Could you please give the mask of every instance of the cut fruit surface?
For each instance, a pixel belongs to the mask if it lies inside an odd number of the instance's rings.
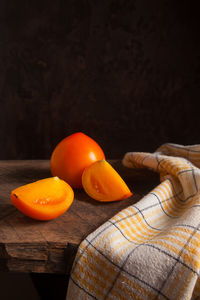
[[[114,168],[105,160],[101,160],[94,163],[90,166],[84,170],[82,177],[82,184],[84,189],[89,196],[94,199],[100,201],[115,201],[130,197],[132,193],[124,181]]]
[[[57,177],[53,177],[44,179],[19,187],[11,192],[11,201],[16,208],[23,213],[28,216],[34,219],[43,220],[50,220],[55,218],[61,215],[69,208],[73,201],[74,197],[74,193],[72,189],[69,184],[62,180]]]

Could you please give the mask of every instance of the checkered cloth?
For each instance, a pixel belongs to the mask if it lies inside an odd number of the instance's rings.
[[[156,299],[200,299],[200,281],[199,277],[200,259],[200,145],[188,146],[182,146],[174,144],[164,144],[154,153],[127,153],[122,161],[126,167],[137,168],[146,167],[160,173],[161,183],[137,203],[121,211],[91,234],[80,244],[72,269],[67,296],[67,300],[102,299],[118,299],[122,300],[133,299],[143,300]]]

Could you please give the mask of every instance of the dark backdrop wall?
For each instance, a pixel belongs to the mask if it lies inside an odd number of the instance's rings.
[[[44,0],[0,0],[0,159],[49,158],[54,147],[62,138],[76,131],[83,131],[98,141],[108,157],[114,158],[123,156],[126,151],[154,151],[161,143],[170,142],[185,144],[200,143],[198,105],[200,98],[200,46],[199,27],[200,23],[198,1],[142,0]]]

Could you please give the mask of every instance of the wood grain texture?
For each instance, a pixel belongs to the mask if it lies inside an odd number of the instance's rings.
[[[133,192],[133,196],[125,200],[111,203],[100,203],[87,196],[83,190],[75,190],[75,199],[72,205],[68,211],[57,219],[46,222],[33,220],[25,216],[14,208],[10,201],[10,191],[21,185],[40,179],[51,176],[49,169],[49,161],[45,160],[30,161],[0,161],[0,270],[15,272],[59,273],[62,274],[69,274],[77,248],[81,241],[90,233],[119,211],[137,201],[160,181],[157,175],[149,171],[128,169],[122,166],[120,162],[116,160],[111,162],[128,184]]]

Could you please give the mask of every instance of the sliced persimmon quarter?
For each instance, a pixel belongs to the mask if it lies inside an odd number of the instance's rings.
[[[73,190],[69,184],[62,180],[57,177],[50,177],[31,183],[21,186],[17,188],[11,192],[11,201],[16,208],[23,213],[28,216],[34,219],[41,220],[50,220],[56,218],[61,215],[70,207],[72,203],[74,198],[74,194]]]
[[[129,197],[133,194],[128,187],[125,182],[117,172],[106,160],[101,160],[94,163],[84,170],[82,177],[82,184],[85,191],[90,197],[98,201],[104,201],[102,202],[122,200]]]

